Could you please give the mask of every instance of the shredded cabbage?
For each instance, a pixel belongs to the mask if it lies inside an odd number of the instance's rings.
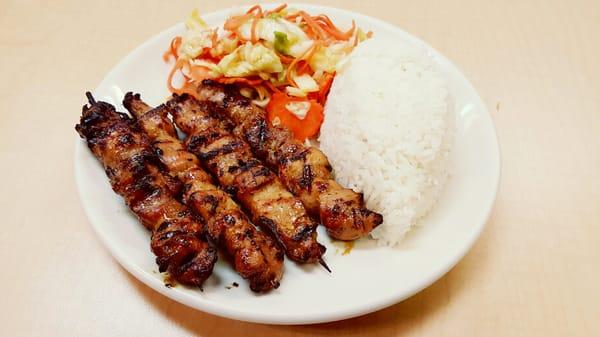
[[[316,71],[320,71],[332,73],[338,70],[338,67],[340,64],[348,54],[348,49],[352,46],[347,42],[343,42],[341,43],[334,43],[327,47],[321,46],[313,55],[310,59],[309,63],[312,69]]]
[[[304,74],[300,76],[293,76],[293,79],[296,84],[300,90],[306,92],[306,93],[319,91],[319,87],[315,80],[309,75],[308,74]]]
[[[217,46],[211,49],[210,52],[211,56],[217,58],[223,55],[229,54],[234,51],[237,47],[239,42],[238,38],[226,36],[217,41]]]
[[[261,73],[278,73],[284,70],[279,58],[274,51],[260,44],[253,45],[252,43],[248,42],[239,47],[234,51],[223,58],[218,64],[221,73],[227,77],[241,77],[260,74]]]
[[[197,29],[202,30],[208,29],[208,26],[205,21],[201,18],[199,13],[197,9],[194,9],[190,14],[188,18],[185,23],[187,29],[189,30],[193,30]]]
[[[193,59],[202,53],[203,49],[212,47],[211,36],[212,33],[206,23],[200,16],[198,10],[193,10],[185,23],[186,27],[186,32],[183,36],[181,45],[179,46],[178,53],[182,58]]]
[[[256,25],[256,34],[258,38],[265,41],[274,46],[277,42],[277,38],[283,39],[287,40],[287,45],[285,49],[286,50],[278,51],[284,54],[296,57],[300,56],[313,43],[304,32],[296,25],[280,17],[271,17],[259,19]],[[237,33],[245,40],[250,40],[251,36],[251,30],[252,24],[255,19],[252,19],[240,26]]]
[[[366,33],[360,28],[358,28],[357,31],[358,41],[361,42],[362,42],[369,38],[368,37]]]
[[[178,50],[178,54],[183,58],[192,59],[196,57],[201,54],[204,48],[209,48],[212,46],[211,37],[212,32],[209,30],[201,30],[195,29],[186,31],[182,38],[182,42]]]
[[[319,87],[316,81],[308,74],[304,74],[300,76],[294,76],[292,77],[297,86],[298,87],[288,86],[286,87],[286,91],[290,96],[301,97],[306,97],[309,92],[315,92],[319,91]]]
[[[303,91],[295,87],[291,86],[288,86],[284,89],[286,89],[286,93],[291,96],[298,97],[302,97],[300,98],[306,97],[306,92]]]

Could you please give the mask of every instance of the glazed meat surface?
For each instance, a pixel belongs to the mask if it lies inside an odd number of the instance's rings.
[[[154,154],[148,138],[136,125],[133,120],[124,114],[118,113],[112,105],[102,102],[96,102],[91,95],[87,93],[90,103],[83,107],[80,123],[76,127],[77,132],[86,140],[89,148],[102,164],[114,191],[123,197],[128,207],[147,228],[152,231],[151,248],[156,257],[160,272],[167,272],[179,283],[201,287],[203,283],[211,274],[217,258],[216,250],[206,241],[203,234],[204,226],[195,219],[187,207],[176,200],[173,195],[178,189],[174,180],[163,172],[163,166]]]
[[[206,79],[198,89],[198,94],[201,99],[219,104],[221,117],[229,119],[236,125],[235,134],[246,140],[257,157],[265,161],[279,176],[287,188],[302,200],[309,212],[319,217],[331,236],[341,240],[352,240],[365,236],[374,228],[383,222],[381,215],[370,210],[365,207],[362,194],[342,186],[333,180],[332,169],[325,155],[315,147],[308,147],[294,138],[290,131],[282,127],[271,125],[267,119],[266,112],[241,95],[236,87],[222,85]]]
[[[224,249],[231,258],[235,269],[242,277],[248,280],[253,291],[265,291],[278,287],[283,271],[283,252],[279,247],[270,237],[259,231],[250,223],[247,217],[229,195],[214,185],[210,176],[202,169],[196,156],[186,150],[177,136],[177,132],[172,122],[168,117],[168,109],[165,104],[153,109],[141,100],[139,94],[128,93],[125,97],[123,104],[150,138],[157,154],[171,175],[179,179],[184,185],[183,200],[190,208],[203,218],[207,226],[207,231],[212,241]]]
[[[254,157],[248,144],[240,138],[231,133],[232,125],[218,117],[218,106],[209,102],[200,102],[188,95],[175,96],[167,105],[178,127],[188,134],[185,147],[200,158],[204,165],[218,180],[222,187],[237,198],[250,214],[254,223],[270,233],[282,246],[288,257],[298,262],[321,262],[325,247],[317,242],[316,223],[308,215],[301,201],[288,191],[275,174]]]

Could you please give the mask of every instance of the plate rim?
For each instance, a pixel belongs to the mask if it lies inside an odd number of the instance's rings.
[[[178,291],[173,288],[167,288],[130,259],[126,255],[99,227],[92,218],[92,212],[89,203],[84,202],[84,198],[82,170],[78,168],[78,160],[84,150],[88,150],[84,142],[76,136],[74,163],[75,177],[79,198],[89,223],[102,243],[121,266],[143,283],[159,293],[189,307],[217,316],[254,323],[286,325],[324,323],[356,317],[377,311],[400,302],[412,296],[426,288],[442,277],[458,263],[470,250],[488,223],[497,199],[501,176],[502,166],[500,146],[494,122],[488,108],[479,94],[472,84],[453,62],[426,42],[396,26],[381,19],[337,7],[299,3],[290,3],[291,6],[309,10],[318,10],[322,9],[341,12],[350,17],[366,19],[377,23],[417,44],[435,52],[435,55],[450,66],[474,95],[489,121],[493,138],[496,155],[495,177],[493,195],[485,211],[485,216],[469,234],[460,250],[456,251],[450,261],[431,274],[418,285],[407,291],[398,291],[385,299],[378,302],[370,302],[366,305],[352,307],[347,310],[330,313],[325,315],[321,314],[304,315],[300,317],[291,317],[285,314],[278,316],[249,312],[216,302],[205,301],[202,297],[194,296]],[[113,73],[117,73],[131,61],[139,53],[164,35],[181,29],[183,23],[179,22],[153,35],[137,46],[113,66],[94,90],[96,94],[105,84]],[[204,17],[226,15],[232,12],[247,9],[250,5],[225,8],[201,15]],[[265,8],[275,7],[279,3],[261,4]]]

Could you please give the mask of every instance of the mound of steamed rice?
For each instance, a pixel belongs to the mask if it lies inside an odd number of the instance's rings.
[[[320,147],[331,161],[337,181],[346,186],[363,192],[367,206],[383,215],[385,221],[370,234],[381,245],[396,245],[412,227],[430,210],[437,200],[448,177],[447,169],[453,131],[451,113],[449,109],[446,83],[425,52],[396,42],[375,37],[359,45],[337,75],[332,86],[325,109],[325,119],[320,132]]]

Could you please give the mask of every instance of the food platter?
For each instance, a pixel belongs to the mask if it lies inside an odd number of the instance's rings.
[[[165,276],[159,272],[149,247],[149,235],[125,206],[121,198],[112,191],[102,168],[81,139],[76,142],[75,173],[81,199],[91,224],[104,244],[119,263],[142,282],[166,296],[191,307],[216,315],[246,321],[276,324],[301,324],[325,322],[353,317],[377,310],[401,301],[428,286],[447,272],[466,254],[481,232],[491,211],[498,186],[500,167],[499,151],[493,124],[484,104],[473,87],[452,63],[425,43],[396,27],[376,19],[343,10],[313,5],[292,5],[313,12],[324,13],[344,25],[349,25],[352,20],[375,34],[392,38],[403,44],[425,49],[447,80],[454,115],[455,131],[451,165],[451,177],[436,207],[397,248],[379,247],[369,239],[360,239],[350,250],[348,244],[331,240],[319,227],[320,240],[327,248],[326,259],[332,274],[320,267],[285,263],[285,274],[280,287],[266,294],[255,294],[246,287],[244,281],[221,258],[202,290],[181,286],[165,287]],[[179,24],[155,36],[137,48],[112,69],[94,92],[96,98],[114,104],[122,111],[121,101],[125,92],[131,90],[143,93],[146,101],[152,105],[158,105],[169,95],[164,80],[170,69],[161,56],[173,37],[183,32],[184,24]],[[220,25],[232,14],[241,12],[243,7],[202,15],[209,25]]]

